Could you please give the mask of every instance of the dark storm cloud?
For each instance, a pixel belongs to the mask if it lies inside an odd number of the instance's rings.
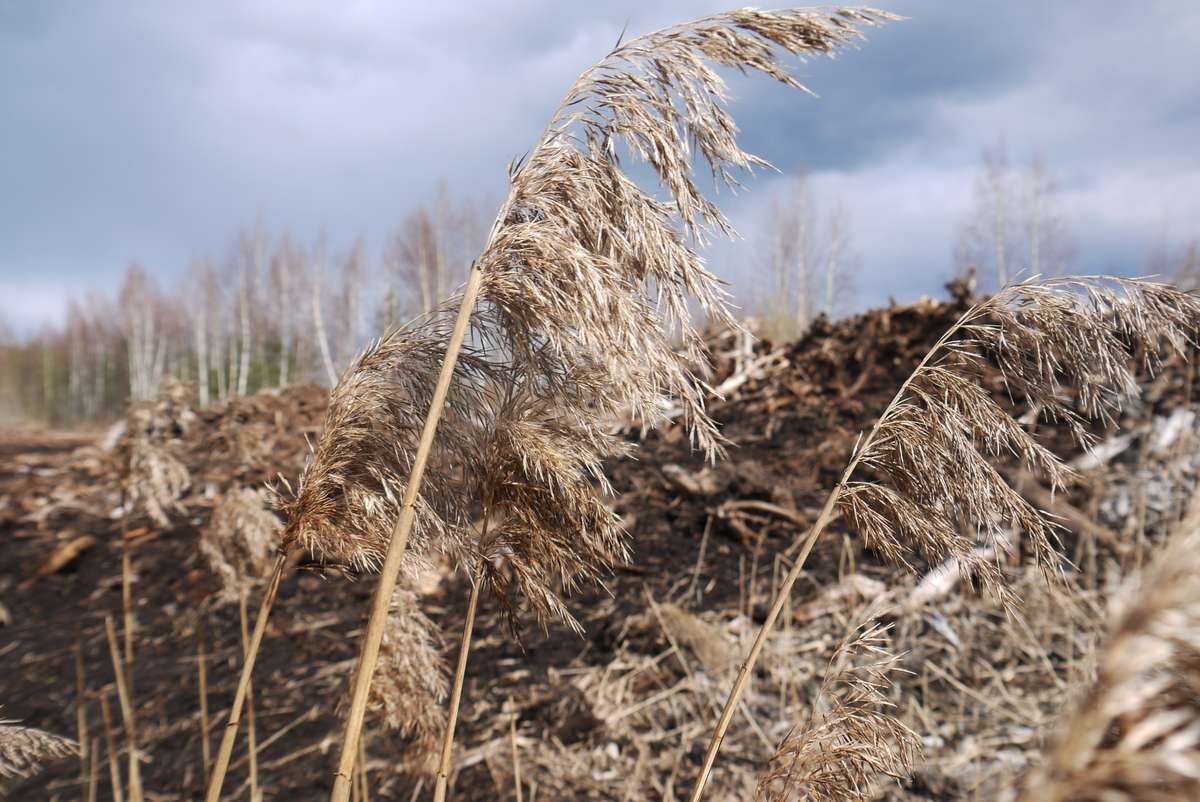
[[[719,3],[656,2],[570,3],[488,0],[434,4],[283,2],[253,3],[28,3],[0,0],[0,194],[0,315],[26,328],[56,316],[66,297],[90,287],[113,288],[129,259],[140,258],[168,284],[198,255],[222,256],[230,233],[261,215],[309,240],[323,230],[338,244],[364,233],[372,250],[396,219],[445,179],[454,191],[501,197],[506,162],[530,146],[572,77],[611,46],[627,23],[630,35],[725,7]],[[1061,180],[1064,207],[1086,268],[1131,270],[1164,229],[1176,240],[1200,235],[1200,106],[1195,85],[1200,47],[1200,8],[1187,0],[1118,5],[1086,3],[898,1],[889,7],[911,19],[872,32],[860,49],[798,65],[798,74],[820,97],[807,99],[762,80],[733,80],[734,108],[749,147],[786,171],[808,166],[821,199],[841,198],[850,214],[864,265],[863,303],[935,291],[947,272],[955,228],[967,208],[980,149],[1003,135],[1019,160],[1037,147]],[[729,206],[749,242],[715,249],[712,260],[747,296],[753,293],[753,241],[781,180],[764,176]]]

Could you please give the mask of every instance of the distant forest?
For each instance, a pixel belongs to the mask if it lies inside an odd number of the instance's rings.
[[[153,397],[165,376],[194,382],[200,405],[301,381],[333,384],[364,344],[387,329],[432,308],[461,282],[491,223],[481,203],[455,198],[444,190],[408,214],[373,254],[360,239],[341,252],[332,252],[323,241],[303,243],[286,231],[272,231],[260,222],[233,235],[223,258],[198,260],[172,288],[164,288],[150,268],[131,262],[114,297],[97,291],[69,300],[63,323],[20,338],[0,322],[0,423],[34,422],[57,426],[112,419],[122,413],[127,401]],[[836,199],[817,199],[805,173],[789,176],[786,189],[774,202],[749,258],[755,294],[739,299],[757,331],[777,339],[798,336],[819,315],[835,316],[853,303],[861,260],[854,245],[850,212]],[[1072,239],[1053,174],[1037,154],[1014,167],[1004,145],[985,149],[974,189],[974,204],[961,223],[956,241],[949,244],[957,273],[974,272],[983,290],[1002,286],[1021,272],[1054,275],[1078,271]],[[1200,252],[1195,241],[1175,248],[1161,242],[1133,272],[1152,273],[1193,287],[1200,278]]]

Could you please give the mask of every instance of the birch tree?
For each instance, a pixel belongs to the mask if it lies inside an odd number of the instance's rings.
[[[433,200],[418,207],[408,214],[385,243],[382,255],[383,270],[390,287],[396,287],[395,298],[406,299],[410,308],[405,311],[413,314],[428,312],[449,294],[466,275],[471,255],[477,252],[484,235],[483,225],[473,202],[455,200],[443,184]]]
[[[828,214],[822,214],[807,174],[801,172],[789,178],[785,193],[772,202],[768,213],[764,250],[768,279],[769,296],[761,302],[767,326],[775,336],[794,337],[806,330],[819,313],[832,317],[853,288],[853,275],[857,270],[858,258],[853,245],[848,214],[840,201],[836,201]]]
[[[252,312],[251,308],[262,267],[266,245],[266,238],[260,221],[252,231],[242,233],[238,238],[236,258],[237,266],[237,310],[239,337],[239,360],[237,366],[236,395],[245,395],[248,390],[253,341]]]
[[[143,400],[152,397],[157,390],[159,375],[155,372],[160,363],[156,356],[159,343],[157,313],[157,290],[143,267],[135,262],[128,267],[124,277],[119,295],[121,321],[127,352],[130,396],[135,400]]]
[[[323,311],[322,290],[324,278],[325,246],[323,242],[316,247],[313,262],[313,272],[311,282],[311,310],[315,337],[328,383],[331,387],[337,383],[338,374],[335,368],[329,342],[328,334],[325,324],[325,316]]]
[[[293,243],[289,234],[285,233],[275,253],[271,263],[270,274],[271,293],[274,301],[276,332],[279,343],[279,352],[277,382],[279,387],[285,387],[289,383],[294,344],[293,325],[297,267],[302,263],[302,256]]]
[[[1041,155],[1035,151],[1026,165],[1018,169],[1011,167],[1007,146],[1001,141],[983,151],[981,169],[976,179],[972,206],[960,225],[955,250],[955,260],[958,272],[963,275],[972,268],[991,286],[998,288],[1014,280],[1018,274],[1062,275],[1070,270],[1074,255],[1070,234],[1060,207],[1060,192],[1058,184]]]

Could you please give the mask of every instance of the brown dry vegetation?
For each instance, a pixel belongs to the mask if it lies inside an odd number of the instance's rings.
[[[638,461],[611,462],[613,505],[631,533],[632,556],[607,581],[609,592],[586,592],[571,601],[586,634],[577,637],[563,624],[526,627],[517,643],[497,602],[483,598],[456,751],[453,797],[460,800],[513,798],[512,722],[525,798],[583,799],[678,798],[690,789],[714,715],[789,559],[788,549],[837,479],[855,443],[928,348],[963,310],[962,306],[924,302],[818,326],[795,344],[760,343],[747,351],[736,335],[715,335],[719,382],[739,385],[711,412],[737,446],[715,467],[691,450],[680,426],[645,435]],[[1085,473],[1079,488],[1052,501],[1014,465],[1000,466],[1028,499],[1065,517],[1064,551],[1076,564],[1065,593],[1017,555],[1004,559],[1004,573],[1022,599],[1015,617],[936,566],[918,563],[915,575],[895,570],[838,520],[817,546],[759,666],[714,775],[712,799],[751,798],[772,753],[794,727],[837,701],[820,699],[822,681],[837,646],[870,608],[889,629],[880,645],[900,658],[886,694],[924,749],[910,780],[880,789],[884,799],[1012,798],[1067,702],[1085,688],[1109,595],[1125,574],[1147,561],[1187,504],[1196,473],[1191,365],[1174,360],[1121,415],[1121,434],[1102,434],[1099,459],[1081,454],[1064,433],[1041,431]],[[130,523],[138,653],[133,676],[148,799],[193,799],[202,793],[195,627],[206,620],[210,726],[216,737],[241,662],[236,608],[215,604],[221,584],[198,547],[222,498],[281,474],[297,476],[306,454],[305,438],[318,438],[326,392],[298,387],[201,410],[168,444],[191,477],[177,513],[164,528],[145,516]],[[102,619],[121,610],[120,475],[116,458],[101,448],[44,440],[11,443],[0,484],[3,561],[0,695],[7,716],[62,735],[76,734],[73,643],[83,641],[88,737],[103,736],[99,696],[117,708]],[[341,726],[336,712],[353,660],[371,583],[342,581],[298,560],[287,571],[255,679],[260,783],[269,799],[318,799],[326,796]],[[381,709],[368,716],[366,753],[371,794],[376,798],[410,799],[428,755],[388,728]],[[447,634],[460,630],[467,580],[436,565],[420,584],[421,609]],[[62,759],[14,789],[13,798],[79,797],[79,763]],[[234,795],[247,777],[244,740],[225,791]],[[111,798],[102,746],[97,798]],[[437,647],[450,663],[458,650],[451,637]]]
[[[833,53],[891,15],[874,11],[734,11],[624,41],[574,82],[533,150],[510,168],[511,190],[461,292],[366,348],[331,392],[295,387],[200,410],[180,383],[130,408],[121,431],[94,446],[21,451],[0,479],[0,518],[12,557],[0,570],[7,672],[0,692],[26,720],[64,726],[72,713],[81,759],[27,781],[19,793],[85,797],[100,790],[102,732],[110,796],[132,800],[198,797],[212,766],[205,797],[321,798],[333,778],[333,799],[422,798],[438,751],[434,798],[594,799],[682,798],[786,800],[953,799],[1193,799],[1200,790],[1195,607],[1188,526],[1162,558],[1156,555],[1196,493],[1192,350],[1200,320],[1200,298],[1169,285],[1105,278],[1020,282],[973,306],[960,286],[952,303],[892,307],[835,324],[820,319],[796,344],[752,346],[698,252],[709,236],[733,232],[692,171],[702,162],[727,187],[761,161],[739,148],[716,65],[758,72],[800,89],[779,56]],[[1113,590],[1151,562],[1141,586],[1097,652]],[[658,195],[639,187],[620,166],[623,147],[658,175]],[[443,726],[449,636],[462,632]],[[1043,748],[1067,699],[1076,705],[1044,762]],[[247,597],[263,599],[251,637]],[[692,303],[715,331],[694,329]],[[362,602],[375,589],[365,630]]]

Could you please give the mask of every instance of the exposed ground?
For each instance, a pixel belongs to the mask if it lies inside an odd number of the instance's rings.
[[[484,602],[470,665],[452,799],[513,799],[512,719],[525,799],[685,799],[732,673],[761,620],[794,541],[836,480],[860,431],[868,427],[924,352],[964,308],[958,303],[921,302],[818,326],[797,343],[781,346],[716,337],[717,385],[726,381],[727,399],[712,406],[733,446],[726,461],[707,467],[677,427],[646,435],[637,460],[611,465],[617,507],[632,535],[634,557],[599,591],[574,599],[586,636],[528,626],[516,640],[491,602]],[[837,523],[823,538],[796,589],[783,630],[773,639],[721,758],[711,799],[748,799],[770,749],[806,713],[833,648],[866,605],[887,604],[893,650],[907,652],[894,694],[899,715],[922,737],[926,755],[910,784],[880,790],[892,799],[1000,799],[1030,764],[1088,662],[1107,592],[1152,549],[1192,491],[1196,466],[1191,367],[1174,362],[1121,421],[1126,439],[1101,432],[1104,460],[1080,461],[1085,481],[1068,498],[1049,499],[1039,486],[1013,474],[1030,499],[1065,518],[1064,548],[1077,567],[1070,595],[1018,564],[1008,566],[1026,599],[1021,618],[1007,619],[993,602],[920,569],[914,576],[886,566]],[[203,793],[196,665],[198,633],[205,632],[213,745],[219,736],[240,661],[237,606],[217,605],[214,581],[197,557],[197,540],[218,498],[229,489],[296,475],[321,424],[325,391],[296,386],[200,410],[178,430],[174,448],[192,475],[182,508],[165,527],[143,519],[126,522],[137,620],[134,688],[148,799],[196,799]],[[120,626],[122,529],[118,468],[102,437],[3,431],[0,441],[0,715],[66,735],[76,734],[74,643],[83,643],[88,735],[105,742],[98,697],[106,694],[120,727],[103,620],[110,614]],[[373,581],[319,573],[299,559],[286,573],[254,678],[260,781],[266,799],[325,799],[336,756],[339,711]],[[369,721],[368,763],[372,799],[428,798],[414,750]],[[444,570],[423,588],[422,603],[445,633],[444,654],[453,663],[466,595],[465,580]],[[12,799],[80,798],[80,762],[68,758],[13,789]],[[226,787],[230,799],[246,796],[245,736]],[[112,799],[102,751],[97,798]],[[1068,440],[1046,431],[1051,444],[1073,457]]]

